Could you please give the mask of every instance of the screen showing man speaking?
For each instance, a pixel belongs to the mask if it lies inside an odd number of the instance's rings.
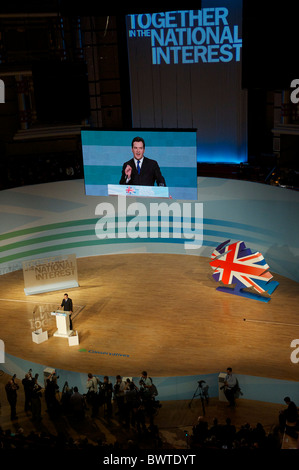
[[[86,130],[81,130],[84,173],[85,191],[86,195],[101,196],[107,196],[113,194],[120,194],[140,196],[167,197],[182,200],[197,200],[197,171],[196,148],[196,130],[181,130],[169,131],[135,129],[130,131]],[[167,188],[167,193],[163,192]]]

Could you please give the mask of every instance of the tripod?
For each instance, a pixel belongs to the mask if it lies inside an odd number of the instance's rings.
[[[202,413],[204,417],[205,415],[205,400],[207,405],[209,401],[208,392],[208,385],[207,385],[204,387],[201,385],[206,382],[202,380],[198,382],[198,385],[196,391],[195,391],[191,400],[188,406],[191,408],[192,403],[195,397],[199,396],[201,400],[202,408]]]

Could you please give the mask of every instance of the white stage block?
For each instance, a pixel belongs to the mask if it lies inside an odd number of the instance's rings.
[[[45,331],[43,333],[42,328],[39,329],[32,332],[32,341],[38,344],[42,343],[43,342],[48,340],[48,333],[49,332]]]
[[[69,346],[79,345],[79,337],[77,332],[76,330],[76,335],[69,336],[68,339]]]

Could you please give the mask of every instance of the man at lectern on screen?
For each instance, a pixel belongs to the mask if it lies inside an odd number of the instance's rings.
[[[72,299],[68,297],[68,295],[66,292],[60,306],[59,307],[64,309],[64,311],[66,311],[70,312],[69,318],[70,322],[70,330],[72,330],[72,321],[71,316],[73,312],[73,306]]]
[[[150,186],[158,185],[156,186],[167,186],[158,164],[155,160],[145,157],[144,153],[145,149],[145,140],[141,137],[135,137],[132,142],[132,148],[133,158],[124,163],[121,178],[119,184],[124,184]]]

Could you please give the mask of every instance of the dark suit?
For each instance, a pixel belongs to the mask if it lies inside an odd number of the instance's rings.
[[[66,299],[63,299],[61,305],[64,309],[64,311],[73,311],[73,308],[72,299],[70,298]],[[71,316],[69,316],[70,324],[70,328],[72,331],[72,321]]]
[[[121,178],[119,184],[141,185],[148,186],[154,186],[156,181],[158,186],[166,186],[165,180],[161,173],[161,171],[157,162],[144,156],[141,168],[140,174],[138,174],[134,158],[124,163],[122,170]],[[126,181],[127,177],[125,173],[125,169],[128,164],[132,169],[131,178],[128,183]]]
[[[64,311],[73,311],[73,308],[72,299],[68,298],[69,299],[63,299],[61,304],[62,305],[60,306],[64,308]]]

